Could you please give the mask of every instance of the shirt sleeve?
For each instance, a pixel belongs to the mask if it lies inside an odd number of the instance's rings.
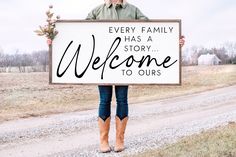
[[[96,20],[96,9],[94,9],[87,15],[86,20]]]
[[[148,19],[137,7],[136,9],[136,19],[143,20],[148,20]]]

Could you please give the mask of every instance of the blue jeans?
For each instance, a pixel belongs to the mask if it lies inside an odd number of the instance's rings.
[[[111,110],[112,90],[112,86],[110,85],[107,86],[103,85],[98,85],[100,97],[99,112],[99,117],[103,119],[105,121],[109,116],[110,118]],[[116,114],[120,119],[121,120],[128,116],[128,86],[115,86],[116,101],[117,103]]]

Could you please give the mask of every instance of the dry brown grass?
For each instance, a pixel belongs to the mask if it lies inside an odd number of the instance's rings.
[[[160,149],[147,151],[138,155],[132,156],[135,157],[149,157],[153,156],[158,157],[236,157],[236,124],[235,122],[230,122],[227,126],[215,128],[208,131],[204,132],[184,138],[176,143],[170,145]]]
[[[97,108],[98,98],[98,91],[96,85],[78,85],[74,86],[70,85],[48,85],[48,73],[0,73],[0,122],[3,121],[32,116],[38,116],[50,114],[83,110]],[[129,100],[130,104],[161,99],[193,93],[232,85],[236,85],[236,65],[222,65],[218,66],[199,66],[183,67],[182,86],[169,86],[147,85],[131,85],[129,91]]]

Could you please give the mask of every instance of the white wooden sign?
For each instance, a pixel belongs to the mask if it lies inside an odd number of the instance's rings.
[[[181,67],[180,63],[181,59],[179,40],[181,33],[181,20],[161,20],[139,21],[89,21],[61,20],[56,23],[56,28],[59,33],[53,41],[51,54],[50,58],[51,62],[50,73],[50,83],[55,84],[162,84],[177,85],[181,84]]]

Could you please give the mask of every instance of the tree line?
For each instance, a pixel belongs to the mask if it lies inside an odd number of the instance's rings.
[[[28,71],[35,72],[41,71],[45,72],[48,71],[48,66],[49,60],[48,51],[46,50],[40,50],[42,51],[37,51],[30,53],[19,53],[19,51],[17,51],[13,54],[4,54],[4,53],[0,51],[0,72],[11,72],[12,67],[13,68],[17,68],[17,71],[20,72],[30,72]]]

